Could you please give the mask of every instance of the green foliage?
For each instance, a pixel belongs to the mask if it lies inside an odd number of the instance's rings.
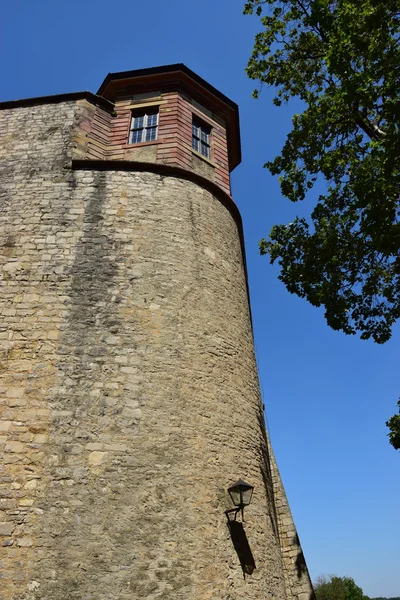
[[[313,584],[316,598],[316,600],[369,600],[368,596],[364,596],[362,589],[356,585],[353,579],[349,577],[340,577],[332,575],[328,578],[324,576],[319,577]]]
[[[399,414],[394,415],[386,422],[386,426],[389,427],[390,431],[388,435],[389,436],[389,440],[391,444],[396,450],[400,450],[400,399],[397,404],[399,408]]]
[[[400,597],[389,597],[391,598],[383,597],[377,597],[369,599],[372,600],[400,600]]]
[[[400,316],[400,8],[399,0],[250,0],[245,5],[245,13],[259,15],[263,29],[257,36],[247,72],[251,78],[276,88],[275,106],[295,96],[303,101],[305,110],[293,117],[293,126],[279,156],[265,164],[273,175],[279,175],[282,194],[294,202],[304,199],[320,176],[327,182],[327,192],[319,197],[312,214],[312,223],[298,217],[288,225],[274,225],[268,238],[260,241],[260,254],[269,254],[271,262],[278,261],[281,269],[279,277],[290,292],[305,298],[314,306],[325,306],[325,317],[332,328],[350,334],[360,333],[363,340],[371,338],[381,344],[390,338],[392,325]]]

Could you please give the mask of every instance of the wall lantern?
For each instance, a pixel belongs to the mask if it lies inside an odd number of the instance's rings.
[[[228,491],[235,508],[225,511],[228,521],[230,521],[229,515],[234,512],[234,519],[236,522],[236,518],[239,511],[241,511],[242,517],[242,521],[244,521],[244,507],[249,505],[251,501],[253,493],[254,487],[240,479],[238,481],[228,488]]]

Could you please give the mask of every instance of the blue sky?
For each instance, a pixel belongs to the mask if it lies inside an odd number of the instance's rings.
[[[243,0],[155,0],[145,3],[123,0],[113,3],[102,0],[14,0],[3,5],[0,41],[1,57],[0,100],[4,100],[84,90],[96,91],[107,73],[179,62],[184,63],[240,105],[243,161],[233,174],[233,196],[243,215],[257,356],[270,434],[312,578],[324,573],[352,576],[369,596],[400,596],[400,533],[399,529],[400,457],[387,442],[385,420],[395,412],[399,393],[398,374],[400,327],[396,326],[391,340],[384,347],[327,329],[322,311],[289,294],[276,277],[278,271],[258,254],[258,239],[267,235],[273,223],[288,223],[298,213],[308,213],[314,198],[308,198],[303,206],[294,205],[281,197],[278,184],[261,165],[278,153],[289,129],[291,115],[300,108],[295,104],[277,109],[271,103],[272,93],[265,89],[258,101],[251,99],[253,84],[243,72],[259,25],[257,17],[242,16]]]

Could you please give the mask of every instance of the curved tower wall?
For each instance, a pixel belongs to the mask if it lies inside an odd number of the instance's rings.
[[[73,163],[70,159],[82,157],[82,111],[98,111],[100,107],[80,100],[3,110],[1,216],[3,291],[1,298],[4,348],[1,377],[0,439],[3,465],[0,475],[0,533],[2,545],[2,592],[7,600],[124,599],[225,600],[296,597],[286,589],[272,478],[255,362],[238,213],[228,196],[203,178],[175,168],[156,165]],[[255,486],[252,504],[246,509],[244,530],[229,532],[224,511],[231,507],[226,489],[240,476]]]

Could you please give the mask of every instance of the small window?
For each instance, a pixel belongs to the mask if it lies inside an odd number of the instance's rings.
[[[129,142],[131,144],[137,144],[143,142],[157,141],[158,127],[158,109],[149,109],[151,110],[137,112],[137,111],[132,112],[131,124]]]
[[[201,122],[196,119],[193,119],[192,128],[192,148],[210,160],[210,140],[211,128],[207,125]]]

